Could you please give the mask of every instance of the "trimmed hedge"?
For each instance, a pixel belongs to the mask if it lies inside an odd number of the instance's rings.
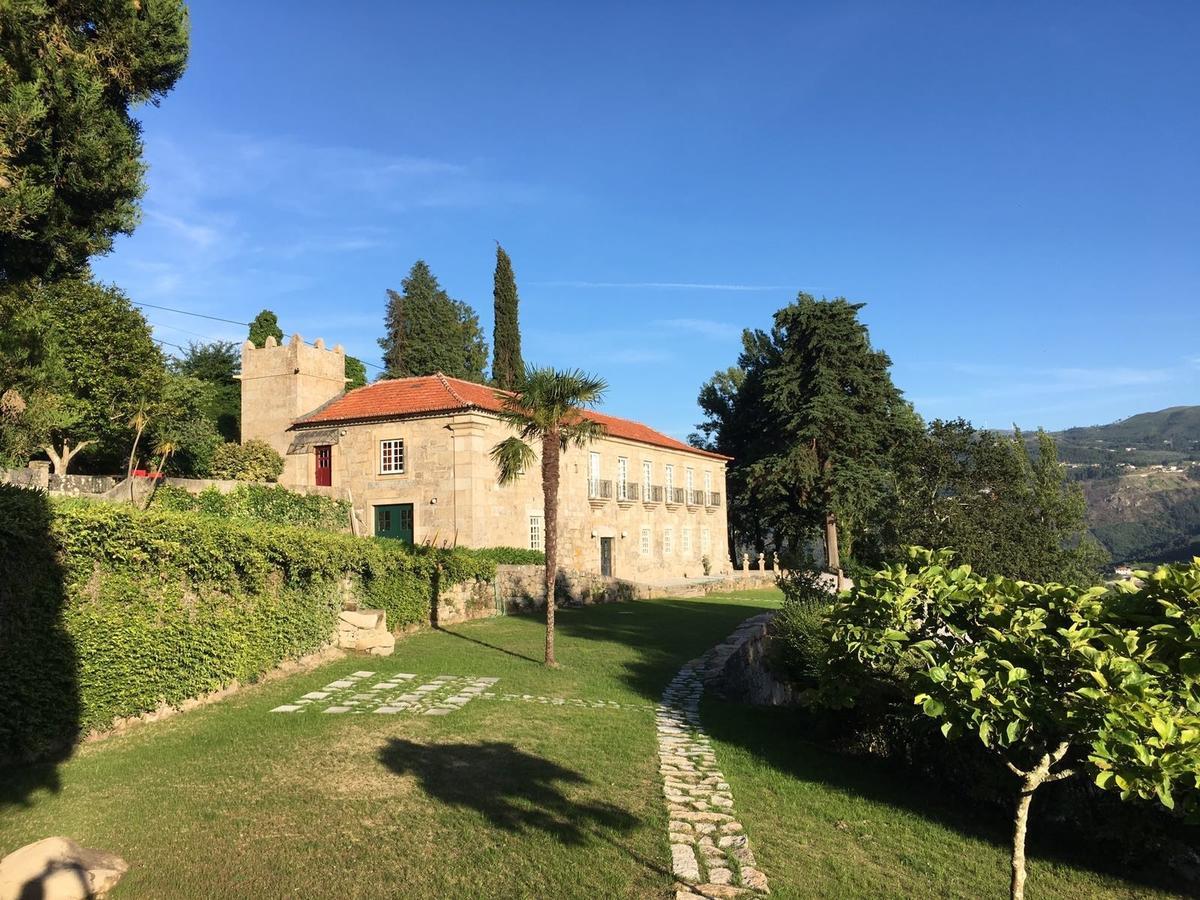
[[[394,541],[167,511],[137,511],[131,507],[78,500],[50,501],[41,493],[0,484],[0,684],[0,758],[40,756],[74,741],[81,732],[107,727],[114,719],[150,711],[163,702],[174,705],[239,680],[252,680],[280,662],[317,650],[331,636],[347,587],[371,605],[386,609],[391,628],[428,622],[433,591],[468,579],[493,577],[496,565],[486,552],[413,548]]]
[[[195,512],[224,519],[237,519],[281,525],[303,526],[329,531],[347,531],[350,526],[350,502],[317,495],[300,494],[279,485],[243,484],[224,494],[214,485],[195,495],[182,488],[166,485],[159,486],[152,496],[149,508],[166,511]]]

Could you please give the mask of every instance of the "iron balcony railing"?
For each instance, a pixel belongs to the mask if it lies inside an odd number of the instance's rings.
[[[666,502],[669,504],[683,504],[685,500],[685,488],[672,488],[667,489],[667,495]]]
[[[613,497],[613,482],[610,480],[588,478],[588,496],[589,500],[611,500]]]
[[[616,497],[618,501],[636,501],[639,497],[639,490],[640,486],[637,482],[622,481],[618,481],[616,485]]]
[[[699,507],[704,505],[705,497],[703,491],[697,490],[687,490],[687,505]]]
[[[642,497],[644,503],[661,503],[663,500],[663,487],[659,485],[652,485],[648,484],[643,486]]]
[[[721,493],[709,491],[706,498],[705,505],[711,507],[719,507],[721,504]]]

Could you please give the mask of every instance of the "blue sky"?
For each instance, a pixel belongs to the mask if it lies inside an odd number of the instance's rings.
[[[533,362],[598,371],[611,383],[606,408],[684,437],[697,422],[696,390],[713,371],[735,363],[742,327],[761,327],[800,290],[862,302],[874,343],[892,355],[895,380],[926,418],[963,416],[988,427],[1090,424],[1200,399],[1200,9],[1193,3],[626,3],[322,3],[254,4],[209,0],[193,5],[189,71],[160,107],[140,110],[150,171],[142,226],[94,268],[140,301],[245,321],[265,306],[277,311],[285,331],[345,344],[349,351],[377,363],[385,289],[398,286],[414,260],[424,257],[451,294],[476,306],[490,338],[494,240],[508,248],[518,275],[525,356]],[[147,310],[163,341],[244,337],[237,326]]]

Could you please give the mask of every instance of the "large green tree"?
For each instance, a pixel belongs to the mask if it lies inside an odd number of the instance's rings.
[[[515,390],[524,374],[525,368],[521,353],[521,339],[519,325],[519,299],[510,257],[501,245],[497,244],[494,278],[494,311],[492,376],[496,386],[506,390]]]
[[[879,561],[900,559],[905,545],[955,547],[958,559],[982,573],[1041,582],[1088,584],[1097,582],[1106,554],[1087,534],[1085,501],[1079,485],[1068,481],[1053,439],[1042,431],[1037,436],[1036,453],[1019,431],[1012,435],[977,429],[962,419],[948,422],[936,420],[910,439],[898,455],[895,497],[882,521]]]
[[[582,372],[529,367],[526,371],[519,391],[503,393],[501,419],[518,433],[494,446],[490,454],[498,466],[500,484],[512,483],[537,461],[540,450],[545,544],[544,580],[547,608],[545,665],[557,667],[555,653],[555,590],[557,575],[557,531],[561,454],[571,447],[582,447],[605,434],[604,426],[586,415],[585,410],[599,403],[608,387],[603,380]]]
[[[133,421],[140,410],[147,409],[160,398],[167,367],[144,318],[119,289],[87,280],[67,279],[41,291],[40,299],[50,326],[47,336],[56,363],[50,382],[30,399],[30,405],[39,411],[44,448],[59,473],[65,473],[73,455],[86,446],[96,445],[89,454],[100,468],[115,469],[118,461],[127,457],[132,441]]]
[[[188,14],[184,0],[78,0],[66,3],[41,0],[5,0],[0,3],[0,287],[36,278],[52,280],[82,272],[89,257],[110,251],[115,235],[131,233],[138,220],[137,202],[145,189],[140,126],[129,111],[140,103],[157,103],[175,84],[185,68],[188,51]]]
[[[346,356],[345,361],[345,374],[347,379],[346,389],[350,390],[367,385],[367,378],[366,367],[362,360],[352,356]]]
[[[699,401],[709,419],[701,426],[702,442],[735,458],[731,490],[742,489],[743,512],[768,525],[773,540],[797,543],[816,529],[824,536],[827,566],[833,571],[841,568],[841,547],[865,530],[890,492],[893,448],[920,423],[891,380],[889,356],[871,346],[867,329],[857,316],[862,306],[842,299],[820,300],[801,292],[796,301],[775,313],[772,331],[746,331],[737,370],[720,372],[701,390]]]
[[[265,346],[266,338],[273,337],[277,342],[282,342],[283,332],[279,326],[276,314],[268,309],[263,309],[249,325],[248,339],[258,348]]]
[[[418,260],[403,281],[401,291],[388,290],[385,317],[386,336],[378,341],[385,357],[386,377],[395,378],[430,375],[437,372],[483,384],[487,362],[487,347],[477,316],[470,306],[449,296],[423,260]]]
[[[234,342],[215,341],[206,343],[190,342],[181,354],[170,361],[171,371],[178,375],[195,379],[208,385],[210,389],[204,392],[199,410],[210,420],[224,441],[235,442],[240,439],[240,384],[236,378],[240,368],[240,350]]]

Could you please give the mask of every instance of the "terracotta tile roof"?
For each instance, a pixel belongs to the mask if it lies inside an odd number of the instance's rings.
[[[495,388],[445,376],[439,373],[435,375],[379,381],[347,392],[330,401],[311,413],[296,420],[292,428],[335,423],[390,419],[474,409],[496,412],[502,408],[502,401]],[[727,460],[725,456],[696,448],[661,433],[641,423],[592,411],[585,414],[591,419],[604,425],[610,436],[658,447],[686,452],[714,459]]]

